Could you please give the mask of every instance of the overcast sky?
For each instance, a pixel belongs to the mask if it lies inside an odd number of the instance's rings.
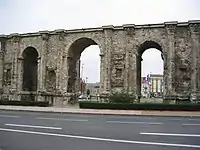
[[[97,27],[104,25],[116,25],[129,24],[162,23],[166,21],[177,21],[200,20],[200,0],[0,0],[0,34],[20,33],[29,32],[34,32],[44,30],[67,29]],[[84,64],[84,78],[88,76],[88,82],[94,82],[99,81],[99,52],[98,46],[91,46],[82,53],[81,59]],[[160,56],[160,52],[154,49],[146,51],[143,55],[142,75],[145,76],[150,72],[163,74],[163,64]]]

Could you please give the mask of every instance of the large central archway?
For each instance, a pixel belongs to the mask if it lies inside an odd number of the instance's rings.
[[[80,71],[82,66],[81,65],[80,57],[81,57],[82,52],[88,48],[89,47],[93,45],[99,46],[98,45],[97,42],[96,42],[90,38],[88,38],[84,37],[79,39],[74,42],[73,42],[68,51],[68,56],[67,60],[68,68],[68,75],[67,92],[70,93],[74,93],[81,92],[83,87],[82,86],[82,82],[86,82],[87,78],[85,79],[83,79],[83,78]],[[93,70],[91,70],[91,75],[93,72]],[[99,51],[100,54],[100,49],[98,46]],[[96,50],[95,48],[94,50]]]
[[[142,74],[142,60],[143,62],[142,56],[145,51],[151,49],[157,50],[161,52],[161,56],[159,56],[163,59],[161,60],[164,60],[163,55],[163,50],[161,46],[161,45],[154,41],[146,41],[140,45],[138,49],[136,66],[137,68],[137,94],[140,95],[141,95],[141,93],[142,85],[140,85],[144,82],[141,77],[142,76],[141,72]],[[163,76],[164,78],[164,72],[162,72],[162,76],[163,75],[161,83],[162,81],[163,83]],[[149,80],[151,77],[148,79],[146,78],[148,77],[144,77],[146,83],[146,81],[146,80]],[[152,65],[156,67],[156,64],[150,64]],[[149,89],[150,93],[153,89]],[[151,73],[150,71],[148,76],[151,76],[150,73]],[[165,88],[163,87],[162,93]],[[162,83],[162,87],[163,86],[165,85]],[[164,67],[164,62],[163,64],[163,69]],[[152,57],[154,56],[150,56],[148,57]],[[152,63],[151,61],[150,63]],[[148,83],[149,81],[147,81]],[[152,85],[148,85],[150,86]],[[147,88],[146,86],[145,88]],[[149,87],[151,88],[153,87]]]

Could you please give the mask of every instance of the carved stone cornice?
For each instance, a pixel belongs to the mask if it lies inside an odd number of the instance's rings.
[[[47,41],[49,38],[49,34],[47,33],[41,33],[41,36],[42,40]]]
[[[124,29],[126,33],[126,35],[133,36],[135,32],[135,28],[133,27],[128,27],[124,28]]]
[[[13,43],[19,43],[21,39],[21,37],[17,35],[15,36],[13,36]]]
[[[174,35],[176,30],[177,26],[176,24],[168,24],[170,25],[166,25],[166,31],[168,35]]]
[[[64,41],[66,34],[65,32],[60,32],[59,35],[59,39],[60,41]]]
[[[190,24],[189,27],[191,33],[194,34],[198,34],[199,36],[200,32],[200,24]]]

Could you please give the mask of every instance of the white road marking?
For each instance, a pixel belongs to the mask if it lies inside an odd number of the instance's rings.
[[[169,119],[167,120],[174,121],[200,121],[200,119],[188,118],[190,119],[180,119],[176,118],[178,119]]]
[[[162,125],[162,123],[152,122],[130,122],[116,121],[106,121],[107,123],[111,123],[124,124],[142,124],[155,125]]]
[[[166,120],[173,121],[183,121],[187,119],[168,119]]]
[[[108,119],[117,119],[115,120],[120,119],[129,119],[127,120],[141,119],[145,120],[148,119],[153,119],[150,117],[144,117],[130,116],[113,116],[111,117],[105,117]]]
[[[72,119],[58,118],[49,118],[37,117],[37,119],[49,120],[53,120],[64,121],[78,121],[76,122],[80,121],[78,122],[84,122],[85,120],[85,122],[89,120],[83,119]]]
[[[0,115],[0,117],[6,117],[15,118],[19,118],[19,116],[15,116],[5,115]]]
[[[184,126],[200,126],[200,124],[181,124]]]
[[[200,119],[196,119],[192,118],[188,120],[192,121],[200,121]]]
[[[178,147],[197,148],[199,148],[200,150],[200,145],[193,145],[179,144],[165,143],[149,142],[138,141],[122,140],[113,139],[103,138],[93,137],[81,136],[69,135],[53,133],[38,132],[32,131],[18,130],[12,129],[0,128],[0,131],[5,131],[12,132],[23,133],[39,135],[54,136],[58,137],[73,138],[77,139],[92,140],[98,141],[113,142],[119,143],[136,144],[153,145],[159,146],[163,146]]]
[[[11,126],[20,127],[33,128],[39,128],[48,129],[61,130],[62,128],[55,127],[43,126],[39,126],[29,125],[15,124],[4,124],[7,126]]]
[[[187,137],[200,137],[200,135],[196,134],[180,134],[166,133],[139,133],[142,135],[151,135],[164,136],[174,136]]]

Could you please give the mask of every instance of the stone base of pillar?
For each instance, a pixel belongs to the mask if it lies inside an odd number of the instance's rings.
[[[45,101],[45,96],[37,95],[36,96],[36,101]]]
[[[186,94],[178,94],[177,97],[177,101],[176,99],[177,103],[190,103],[191,102],[190,99],[190,95]]]
[[[170,95],[165,95],[163,98],[163,100],[168,101],[176,101],[177,99],[177,95],[173,94],[168,94]]]
[[[16,94],[10,94],[9,96],[9,100],[15,100],[13,101],[20,100],[20,97]]]
[[[17,92],[16,89],[10,89],[9,94],[9,100],[20,100]]]
[[[190,94],[186,94],[182,93],[184,94],[169,94],[165,96],[164,97],[164,101],[173,101],[177,103],[184,103],[188,102],[189,103],[197,100],[198,99],[196,95],[195,94],[191,95]]]
[[[53,106],[60,107],[64,107],[65,105],[65,108],[68,104],[68,101],[64,99],[66,98],[63,97],[54,97]]]
[[[195,93],[191,93],[190,99],[192,103],[200,103],[200,93],[193,92]]]

